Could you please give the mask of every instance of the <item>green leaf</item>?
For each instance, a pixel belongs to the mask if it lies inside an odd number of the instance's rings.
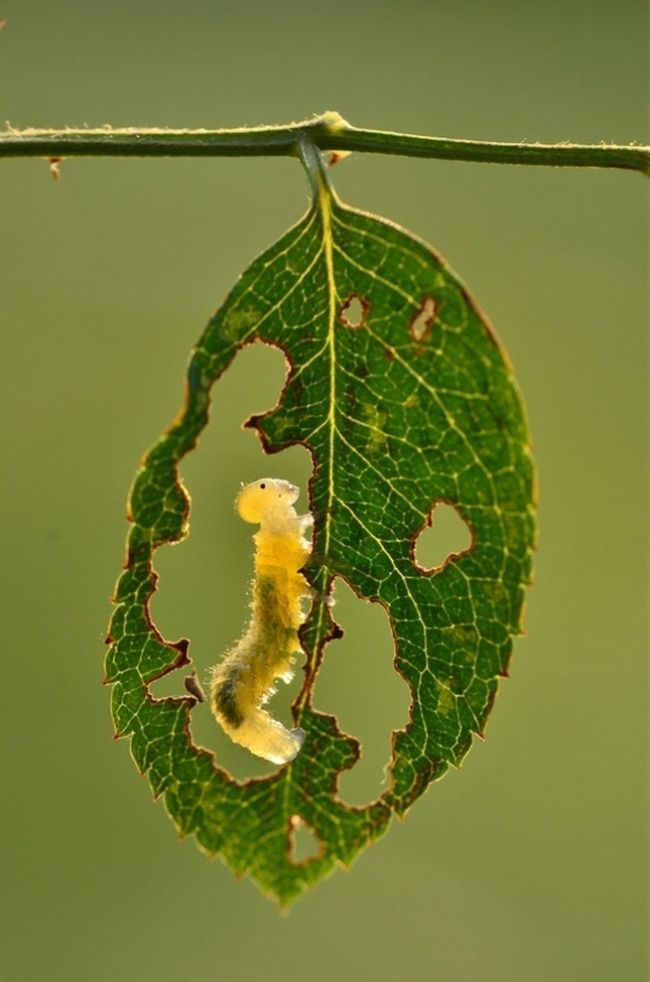
[[[191,356],[184,409],[145,458],[131,491],[127,565],[117,584],[107,663],[115,727],[119,736],[130,736],[132,755],[183,836],[191,834],[208,854],[220,854],[236,874],[247,874],[284,905],[340,864],[347,865],[451,765],[459,765],[475,734],[483,733],[500,677],[506,673],[513,635],[520,633],[524,585],[529,581],[535,534],[534,507],[535,481],[523,409],[509,363],[494,333],[458,279],[429,247],[393,224],[343,206],[330,188],[315,150],[304,154],[313,187],[313,203],[306,216],[248,268],[208,326]],[[162,638],[150,620],[148,604],[156,585],[151,560],[155,548],[184,538],[191,504],[178,478],[178,461],[193,448],[207,421],[211,389],[244,344],[257,340],[281,347],[292,368],[277,408],[252,420],[269,452],[300,443],[309,448],[314,462],[309,494],[315,521],[312,560],[307,571],[316,597],[300,635],[306,658],[305,683],[294,705],[295,724],[306,730],[305,745],[294,761],[270,776],[239,783],[219,767],[212,754],[193,745],[188,728],[194,698],[152,699],[150,683],[189,662],[186,642],[173,645]],[[410,686],[412,701],[407,729],[394,733],[387,791],[367,807],[349,807],[337,797],[337,776],[358,759],[358,743],[340,731],[335,717],[314,710],[310,698],[325,644],[338,636],[328,602],[334,577],[344,578],[360,597],[385,605],[394,635],[396,668]],[[415,541],[440,502],[452,504],[472,532],[472,546],[434,570],[422,570],[415,558]],[[305,824],[318,837],[319,854],[299,862],[291,858],[290,837],[298,824]]]

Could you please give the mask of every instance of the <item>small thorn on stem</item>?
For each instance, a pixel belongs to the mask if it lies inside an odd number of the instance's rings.
[[[60,157],[49,157],[48,160],[50,173],[54,181],[58,181],[61,175],[59,166],[64,158]]]
[[[351,154],[351,151],[344,150],[342,151],[332,151],[329,158],[327,162],[327,166],[331,168],[332,167],[343,160]]]

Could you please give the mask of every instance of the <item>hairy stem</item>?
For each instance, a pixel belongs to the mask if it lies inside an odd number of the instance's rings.
[[[313,119],[282,126],[211,130],[137,129],[90,128],[55,130],[28,129],[18,130],[8,129],[0,135],[0,157],[139,156],[298,156],[305,138],[321,150],[352,151],[430,158],[527,165],[614,168],[636,170],[650,176],[650,146],[599,145],[503,143],[449,139],[356,128],[350,125],[335,112],[328,112]]]

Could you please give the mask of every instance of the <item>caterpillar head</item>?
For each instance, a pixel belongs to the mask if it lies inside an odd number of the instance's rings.
[[[236,500],[237,511],[244,521],[252,523],[259,523],[274,515],[286,514],[288,509],[292,507],[299,495],[299,488],[284,480],[264,478],[243,487]]]

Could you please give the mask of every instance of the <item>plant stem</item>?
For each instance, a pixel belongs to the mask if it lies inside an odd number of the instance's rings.
[[[361,129],[351,126],[336,113],[328,112],[313,119],[284,126],[213,130],[134,129],[44,129],[8,130],[0,135],[0,157],[34,156],[52,158],[80,156],[298,156],[300,146],[306,139],[321,150],[354,151],[431,158],[528,165],[613,168],[636,170],[650,176],[650,147],[637,145],[516,144],[461,140]]]

